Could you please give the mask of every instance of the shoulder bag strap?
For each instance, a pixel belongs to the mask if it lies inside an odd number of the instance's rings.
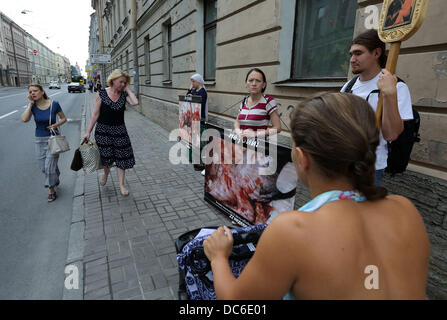
[[[54,101],[50,100],[50,110],[49,125],[50,127],[52,124],[51,122],[52,118],[52,112],[53,102]],[[50,129],[50,131],[52,134],[53,135],[57,135],[56,131],[54,129]]]

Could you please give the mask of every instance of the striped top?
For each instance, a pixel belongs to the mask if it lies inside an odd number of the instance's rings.
[[[250,108],[247,105],[248,98],[244,99],[239,110],[239,114],[237,120],[239,121],[241,130],[250,129],[255,131],[260,130],[267,130],[270,120],[270,116],[278,107],[274,98],[266,95],[264,95],[259,101],[256,105]]]

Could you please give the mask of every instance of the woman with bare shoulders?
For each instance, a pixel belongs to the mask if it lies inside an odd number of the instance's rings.
[[[220,228],[204,242],[205,253],[211,262],[216,293],[218,299],[424,299],[429,259],[429,242],[421,215],[411,202],[404,197],[387,194],[387,189],[373,186],[374,178],[375,151],[379,141],[379,133],[376,127],[375,115],[368,103],[359,97],[344,93],[329,93],[303,102],[291,115],[292,158],[301,181],[310,191],[313,199],[297,211],[285,212],[273,219],[260,238],[255,254],[237,279],[232,275],[228,261],[233,242],[231,231],[225,227]]]

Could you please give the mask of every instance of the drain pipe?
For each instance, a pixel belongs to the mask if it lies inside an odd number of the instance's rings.
[[[138,56],[137,33],[137,0],[131,0],[131,8],[130,25],[131,35],[133,50],[133,63],[134,87],[134,91],[137,98],[139,98],[139,67]]]

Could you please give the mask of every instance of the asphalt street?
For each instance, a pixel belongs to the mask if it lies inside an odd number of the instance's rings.
[[[59,102],[68,120],[62,127],[62,134],[68,138],[71,150],[61,155],[59,159],[59,166],[61,173],[61,185],[57,188],[58,198],[54,203],[47,203],[48,190],[44,188],[44,174],[39,170],[35,155],[34,137],[35,123],[33,119],[27,123],[23,123],[20,118],[27,103],[27,88],[1,88],[0,93],[0,247],[0,299],[62,299],[64,279],[64,267],[66,260],[72,210],[74,186],[76,175],[70,168],[73,153],[79,143],[81,110],[85,100],[85,93],[67,93],[67,85],[63,84],[61,89],[45,89],[50,98]]]

